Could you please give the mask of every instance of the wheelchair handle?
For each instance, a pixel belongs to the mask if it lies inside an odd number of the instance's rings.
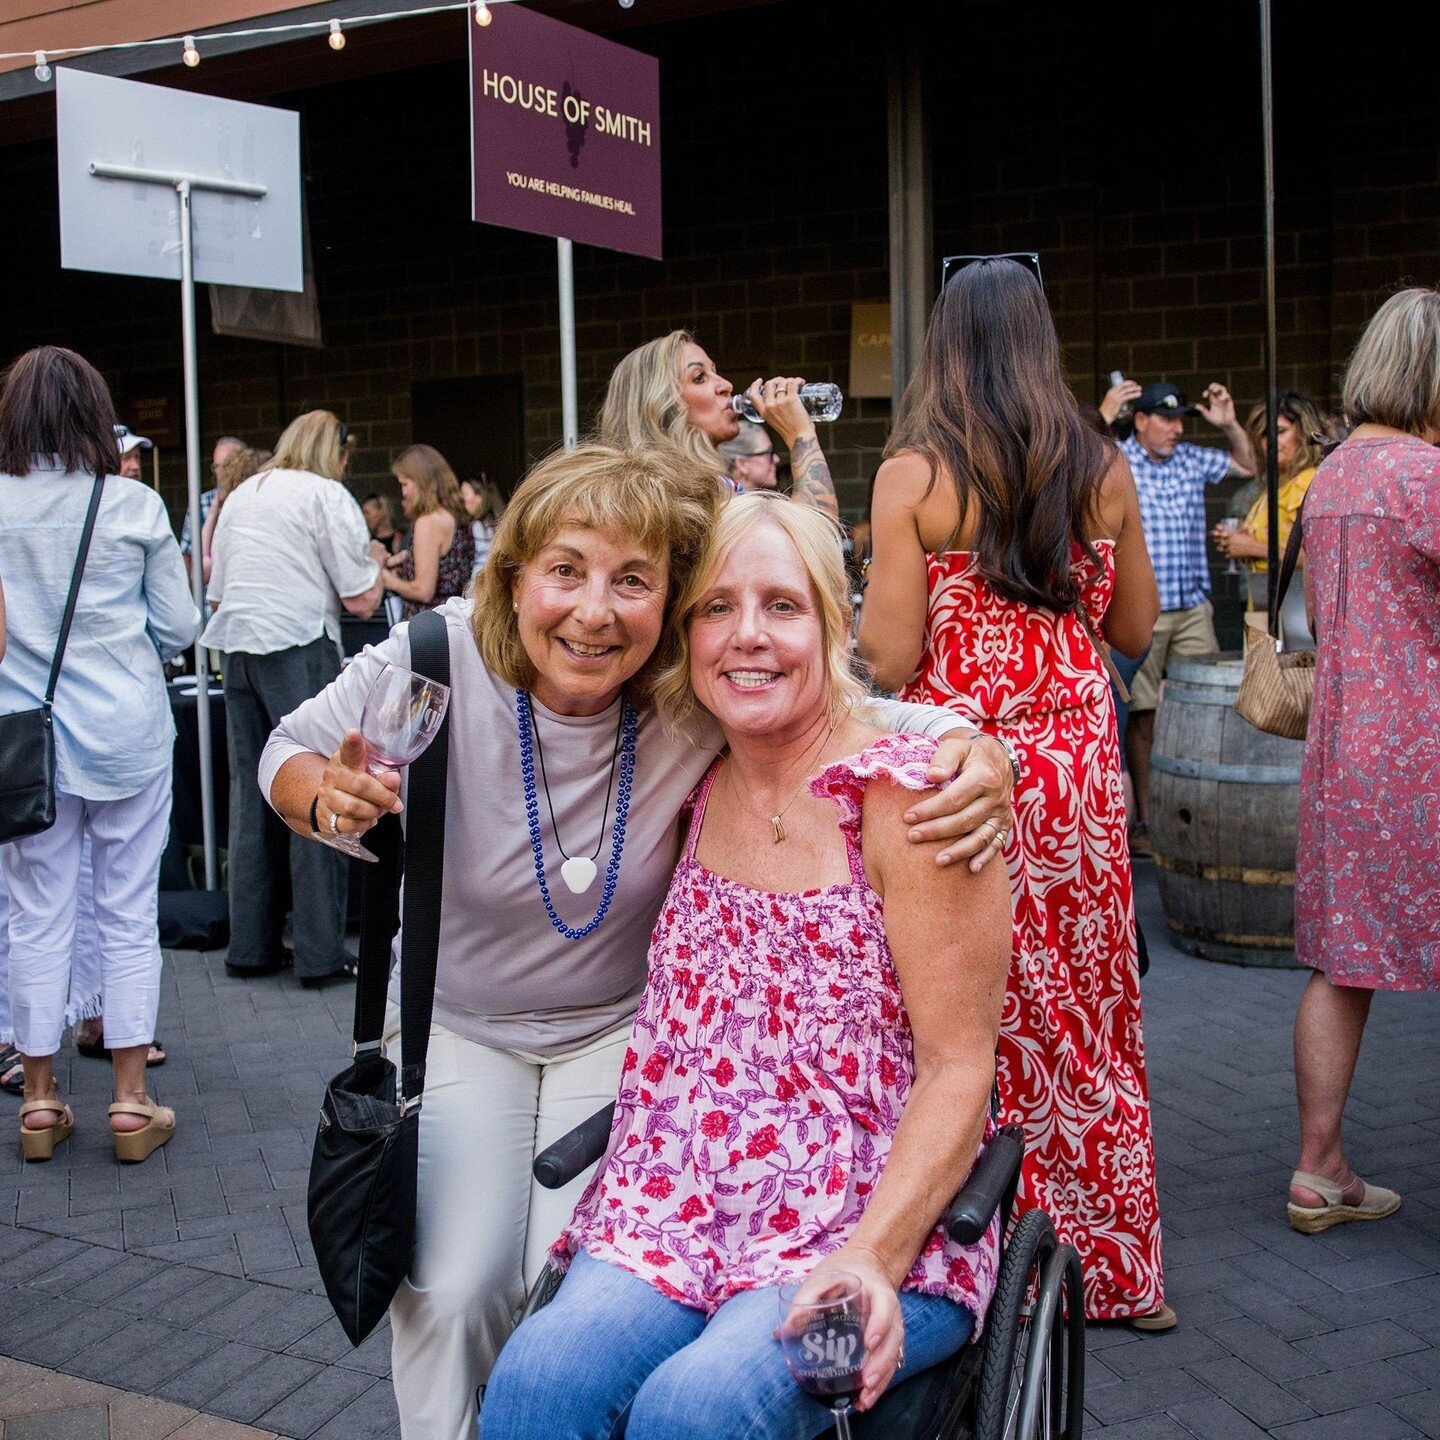
[[[548,1189],[559,1189],[601,1158],[607,1148],[615,1107],[611,1102],[542,1151],[533,1161],[532,1172],[538,1184]]]
[[[961,1190],[952,1202],[945,1219],[947,1234],[957,1243],[970,1246],[982,1238],[994,1214],[1008,1194],[1013,1194],[1024,1153],[1023,1132],[1019,1126],[1003,1127],[983,1152]]]

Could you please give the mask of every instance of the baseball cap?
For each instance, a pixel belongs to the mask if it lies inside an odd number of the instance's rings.
[[[137,448],[149,450],[153,448],[153,442],[149,439],[134,433],[125,424],[115,424],[114,431],[119,451],[122,456]]]
[[[1133,408],[1136,413],[1149,413],[1179,416],[1197,415],[1199,411],[1189,404],[1184,393],[1168,382],[1156,382],[1145,387],[1134,403]]]

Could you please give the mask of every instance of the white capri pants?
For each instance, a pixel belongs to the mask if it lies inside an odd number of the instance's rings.
[[[105,1043],[113,1049],[151,1043],[158,1010],[161,961],[157,916],[159,863],[168,834],[172,779],[167,772],[135,796],[113,801],[90,801],[57,790],[55,824],[44,832],[0,846],[0,868],[9,897],[9,996],[14,1043],[23,1054],[41,1057],[57,1052],[66,1020],[76,1016],[71,994],[76,980],[76,940],[84,841],[90,841],[93,896],[93,938],[82,947],[98,946]]]
[[[391,1304],[393,1380],[404,1440],[474,1440],[477,1418],[477,1388],[484,1385],[532,1285],[590,1177],[588,1171],[557,1192],[538,1187],[530,1172],[535,1155],[615,1097],[630,1029],[628,1022],[582,1047],[555,1057],[491,1049],[462,1038],[436,1023],[431,1030],[420,1121],[416,1250],[412,1270]],[[387,1010],[385,1045],[390,1058],[399,1064],[399,1010],[393,1003]]]

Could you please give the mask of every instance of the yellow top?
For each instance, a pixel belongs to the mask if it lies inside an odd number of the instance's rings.
[[[1316,473],[1316,467],[1308,467],[1280,486],[1278,495],[1279,507],[1279,545],[1282,556],[1302,503]],[[1244,532],[1264,544],[1268,538],[1268,497],[1263,493],[1252,506],[1241,527]],[[1247,562],[1258,572],[1265,572],[1269,565],[1263,560]]]

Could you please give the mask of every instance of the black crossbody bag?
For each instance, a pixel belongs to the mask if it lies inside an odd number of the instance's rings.
[[[415,1231],[419,1119],[433,1006],[440,919],[448,760],[448,713],[431,744],[410,767],[406,809],[409,833],[402,835],[398,816],[388,814],[367,834],[367,844],[378,858],[365,877],[354,1026],[353,1063],[326,1086],[312,1158],[308,1194],[308,1225],[317,1265],[334,1310],[352,1344],[359,1345],[380,1321],[412,1264]],[[446,623],[435,611],[426,611],[410,623],[411,669],[446,685],[451,681]],[[401,964],[401,1071],[381,1050],[392,941],[399,923],[399,894],[402,853],[405,879]]]
[[[96,474],[44,697],[41,707],[0,716],[0,844],[46,831],[56,819],[56,758],[53,718],[53,703],[102,494],[104,475]]]

